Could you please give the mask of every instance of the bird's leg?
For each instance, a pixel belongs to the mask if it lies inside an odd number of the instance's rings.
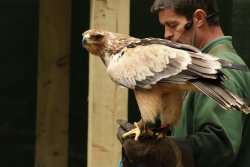
[[[153,132],[150,128],[149,129],[145,123],[144,130],[144,132],[146,136],[152,137],[155,136],[155,132]]]
[[[139,136],[141,135],[142,131],[145,127],[145,123],[142,118],[139,122],[135,122],[134,124],[135,128],[129,131],[128,132],[123,134],[122,137],[124,138],[133,134],[135,134],[135,139],[134,137],[135,141],[138,141]]]

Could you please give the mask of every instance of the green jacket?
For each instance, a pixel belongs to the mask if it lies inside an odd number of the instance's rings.
[[[239,167],[250,167],[250,143],[247,142],[250,140],[250,120],[249,116],[238,111],[227,110],[227,111],[222,108],[211,98],[199,93],[189,92],[186,97],[183,104],[183,111],[182,118],[177,127],[173,131],[172,135],[176,138],[187,138],[192,147],[195,164],[195,167],[222,167],[226,166]],[[231,37],[225,36],[214,41],[206,45],[202,50],[202,52],[212,54],[222,59],[241,64],[245,64],[241,58],[237,54],[232,45],[232,41]],[[223,70],[223,72],[231,79],[224,81],[224,85],[239,96],[244,98],[250,103],[250,72],[245,72],[234,70]]]

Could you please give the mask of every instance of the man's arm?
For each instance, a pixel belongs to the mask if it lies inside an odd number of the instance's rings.
[[[234,110],[225,110],[218,105],[214,100],[200,93],[190,93],[184,102],[183,107],[183,118],[180,123],[175,129],[173,135],[178,138],[183,137],[187,137],[188,140],[192,147],[195,161],[195,166],[200,167],[212,166],[217,167],[221,167],[226,166],[232,163],[236,157],[241,144],[243,127],[244,121],[242,113],[238,111]],[[244,97],[242,91],[238,86],[244,83],[237,83],[232,80],[240,81],[244,82],[241,77],[241,72],[237,71],[228,71],[228,70],[224,72],[229,76],[230,80],[224,82],[225,86],[241,97]]]
[[[193,134],[187,137],[193,149],[194,156],[195,162],[195,166],[200,167],[204,167],[208,166],[220,167],[226,166],[232,163],[235,158],[240,147],[242,134],[243,125],[242,120],[242,114],[238,111],[227,111],[223,109],[211,99],[201,94],[197,96],[194,109],[193,126]]]

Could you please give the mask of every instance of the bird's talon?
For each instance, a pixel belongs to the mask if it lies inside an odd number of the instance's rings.
[[[134,137],[135,141],[138,141],[139,136],[141,135],[141,131],[137,123],[135,121],[134,126],[135,124],[135,128],[131,130],[126,133],[125,132],[122,136],[122,138],[126,138],[126,137],[131,135],[134,134],[135,134],[135,139]]]

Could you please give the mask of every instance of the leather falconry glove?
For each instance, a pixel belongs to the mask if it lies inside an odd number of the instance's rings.
[[[126,121],[122,120],[117,120],[117,123],[121,126],[118,128],[117,137],[121,143],[125,153],[125,162],[122,164],[127,164],[131,163],[134,165],[141,165],[144,167],[193,167],[193,160],[192,149],[190,145],[186,139],[179,139],[177,140],[167,136],[163,135],[160,137],[156,135],[152,136],[146,136],[144,135],[140,136],[139,140],[135,141],[133,136],[123,139],[121,135],[127,132],[134,128],[134,125]],[[126,157],[130,161],[126,163]]]

